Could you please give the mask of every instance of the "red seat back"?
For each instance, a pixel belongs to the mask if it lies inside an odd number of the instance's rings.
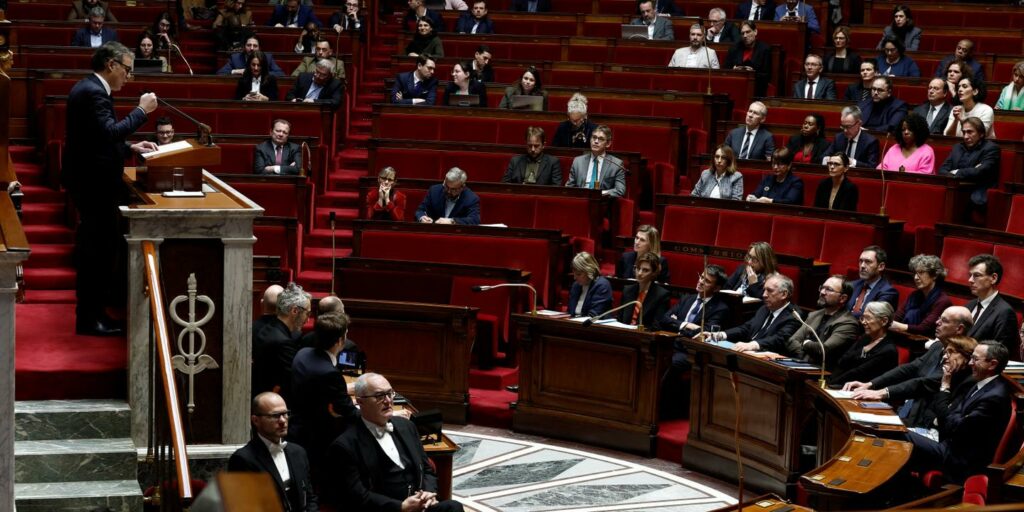
[[[1011,206],[1005,230],[1010,233],[1024,234],[1024,195],[1016,194],[1011,196]]]
[[[846,274],[849,270],[858,270],[858,263],[849,248],[854,247],[865,247],[874,243],[874,229],[869,226],[844,222],[825,222],[822,239],[819,261],[831,263],[831,273]]]
[[[664,241],[683,242],[706,245],[714,245],[719,222],[719,211],[708,209],[679,206],[667,206],[665,209],[661,235]]]
[[[781,216],[773,218],[770,242],[771,246],[777,253],[794,255],[812,258],[816,258],[820,255],[823,236],[824,223],[819,220],[785,216]]]
[[[769,239],[771,232],[772,217],[768,215],[729,211],[721,211],[716,238],[716,246],[741,249],[746,249],[752,242]]]
[[[968,262],[970,258],[978,254],[993,253],[993,244],[989,242],[983,242],[959,238],[948,237],[943,240],[943,246],[940,257],[947,269],[948,273],[946,280],[954,283],[967,284],[969,267]]]
[[[1004,276],[1001,276],[999,284],[1000,290],[1010,295],[1018,297],[1024,297],[1024,277],[1019,272],[1015,272],[1016,269],[1021,269],[1024,264],[1024,248],[1002,245],[995,245],[993,248],[993,253],[1000,261],[1004,269]]]

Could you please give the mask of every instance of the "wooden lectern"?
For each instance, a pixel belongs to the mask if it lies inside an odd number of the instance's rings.
[[[147,166],[136,168],[136,185],[145,192],[156,193],[175,190],[175,173],[182,177],[179,190],[190,192],[197,192],[202,190],[202,174],[203,168],[221,164],[221,148],[214,145],[207,146],[202,144],[194,139],[189,139],[174,144],[188,147],[164,151],[162,150],[145,157]]]

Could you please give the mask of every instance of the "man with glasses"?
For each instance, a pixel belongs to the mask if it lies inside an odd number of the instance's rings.
[[[72,39],[71,46],[97,48],[108,42],[114,42],[118,41],[118,37],[115,31],[104,26],[106,12],[104,8],[98,6],[90,9],[87,20],[87,26],[77,30]]]
[[[367,373],[360,376],[355,383],[355,395],[361,411],[361,419],[336,439],[328,449],[326,458],[330,465],[328,479],[334,492],[329,501],[339,510],[358,510],[368,512],[403,511],[458,512],[463,510],[462,505],[455,500],[437,501],[437,478],[422,446],[418,432],[414,424],[394,411],[395,392],[385,377],[375,373]]]
[[[231,455],[226,469],[230,472],[257,472],[270,474],[274,481],[276,490],[283,510],[298,512],[319,512],[318,500],[310,481],[310,469],[306,450],[298,444],[288,442],[284,440],[289,428],[289,412],[283,397],[270,391],[257,395],[252,401],[250,419],[256,433],[255,437]]]
[[[361,39],[364,33],[363,28],[365,25],[365,18],[359,14],[360,8],[359,0],[346,0],[344,6],[344,12],[340,10],[334,13],[330,19],[328,24],[339,34],[346,31],[356,31],[360,33]]]
[[[303,291],[302,287],[293,282],[288,284],[278,296],[277,305],[277,315],[275,320],[267,323],[253,339],[252,356],[253,363],[252,372],[252,393],[256,394],[267,391],[277,391],[288,400],[292,378],[291,373],[292,362],[298,349],[298,345],[302,327],[309,318],[311,304],[309,294]]]
[[[335,63],[327,59],[319,59],[315,65],[315,71],[311,73],[303,73],[299,75],[286,97],[288,101],[326,104],[336,109],[340,105],[344,84],[332,75],[335,64],[342,64],[338,62]]]
[[[321,39],[315,43],[313,56],[304,57],[302,61],[293,71],[291,76],[298,77],[304,73],[314,73],[318,62],[325,59],[331,62],[333,75],[344,85],[346,78],[344,68],[344,64],[342,60],[334,56],[330,41],[326,39]]]
[[[842,109],[841,114],[841,130],[825,151],[823,155],[832,155],[838,152],[844,152],[849,158],[851,167],[875,168],[879,161],[879,143],[877,139],[862,128],[862,113],[860,108],[856,106],[849,106]],[[829,156],[824,156],[821,162],[823,166],[827,164]]]
[[[175,135],[175,131],[171,119],[165,116],[158,119],[156,123],[156,130],[152,139],[156,144],[161,145],[169,144],[174,141]]]
[[[821,345],[825,348],[824,361],[826,370],[831,370],[846,350],[861,335],[862,329],[857,319],[844,307],[852,293],[852,287],[842,274],[831,275],[820,287],[817,304],[820,309],[810,313],[805,322],[789,339],[787,345],[787,352],[795,358],[801,359],[817,364],[822,364],[823,357]]]
[[[863,102],[860,106],[862,111],[863,125],[867,129],[880,131],[888,133],[895,133],[901,122],[908,112],[908,104],[892,95],[892,78],[887,76],[876,77],[872,84],[870,102]]]
[[[111,42],[103,45],[92,55],[93,74],[82,79],[72,87],[67,100],[66,124],[67,130],[62,161],[61,182],[68,192],[78,214],[79,222],[75,237],[76,297],[76,333],[93,335],[120,335],[124,331],[106,315],[105,307],[123,307],[126,297],[126,245],[119,226],[119,206],[128,204],[128,191],[123,181],[124,159],[128,154],[149,152],[158,148],[151,140],[128,145],[126,139],[146,122],[149,114],[157,109],[157,96],[151,93],[140,95],[139,104],[120,120],[116,118],[111,93],[121,89],[131,77],[134,60],[132,51],[120,43]]]
[[[724,10],[716,7],[711,9],[708,14],[707,43],[730,43],[738,41],[740,38],[739,30],[736,25],[726,20],[726,14]]]
[[[447,172],[443,182],[430,187],[427,192],[417,210],[415,216],[418,222],[424,223],[480,225],[480,202],[478,196],[465,186],[469,176],[464,171],[457,167],[453,167]]]
[[[766,128],[761,128],[768,112],[766,105],[759,101],[754,101],[749,106],[745,118],[745,124],[730,131],[723,144],[730,146],[738,159],[763,160],[770,160],[775,149],[773,134]]]
[[[998,258],[990,254],[979,254],[971,258],[968,263],[969,268],[968,281],[971,293],[976,297],[965,305],[974,319],[974,325],[966,334],[978,340],[994,340],[1003,344],[1015,357],[1020,354],[1017,333],[1017,317],[1013,309],[998,291],[998,286],[1004,277],[1002,264]]]
[[[852,283],[852,291],[846,306],[850,310],[854,317],[859,319],[863,311],[863,307],[869,302],[880,301],[887,302],[896,309],[899,298],[899,293],[883,276],[887,261],[887,252],[879,246],[872,245],[864,248],[860,254],[858,262],[858,272],[860,278]]]
[[[604,197],[624,197],[626,193],[626,178],[622,160],[606,153],[612,143],[612,129],[606,125],[599,125],[593,130],[589,143],[591,152],[574,158],[570,171],[570,176],[565,186],[569,187],[599,189]]]

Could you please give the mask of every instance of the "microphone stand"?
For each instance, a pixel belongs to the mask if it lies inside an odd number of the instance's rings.
[[[501,283],[503,284],[475,286],[471,287],[472,292],[483,292],[498,288],[509,287],[527,288],[533,293],[533,300],[531,310],[531,316],[537,316],[537,292],[535,288],[528,284],[522,283]]]
[[[821,370],[820,369],[819,385],[822,389],[826,389],[825,370],[825,366],[826,356],[825,347],[816,330],[814,329],[802,319],[800,315],[796,310],[791,310],[792,314],[803,326],[808,328],[818,343],[822,351]]]
[[[880,169],[882,182],[881,191],[881,201],[879,215],[886,215],[885,203],[887,186],[885,176],[885,169]],[[886,135],[886,141],[885,146],[882,151],[883,159],[890,141],[891,134],[887,132]]]
[[[169,41],[169,57],[170,55],[170,49],[173,47],[182,59],[186,66],[189,71],[189,75],[195,75],[189,63],[185,57],[179,46]]]
[[[329,212],[329,221],[331,232],[331,295],[335,295],[335,265],[336,243],[336,230],[335,232],[336,224],[336,212],[333,210]]]
[[[701,303],[701,315],[700,332],[699,336],[702,343],[704,340],[706,313],[706,303]],[[708,265],[708,258],[710,250],[710,246],[702,246],[703,266],[704,272],[706,272]],[[697,295],[697,300],[703,301],[703,298],[699,292]],[[701,273],[698,276],[698,285],[701,278]],[[710,88],[710,81],[709,86]]]
[[[210,126],[205,124],[186,114],[179,109],[168,103],[160,97],[157,97],[158,102],[167,108],[193,123],[197,125],[197,137],[200,143],[206,146],[214,146],[211,134],[212,130]]]
[[[584,326],[589,326],[593,324],[595,320],[598,320],[612,313],[624,309],[629,306],[634,306],[639,305],[640,309],[640,315],[639,313],[640,320],[638,321],[637,330],[639,332],[644,332],[644,326],[642,321],[643,313],[643,303],[635,300],[621,305],[597,316],[587,318],[582,324]]]

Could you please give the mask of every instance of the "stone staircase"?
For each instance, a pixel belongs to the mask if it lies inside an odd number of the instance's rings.
[[[20,401],[15,403],[15,489],[16,507],[19,512],[90,512],[100,508],[121,512],[141,511],[143,507],[142,494],[138,479],[137,452],[130,438],[130,410],[126,402],[114,400],[53,400],[49,401]]]

